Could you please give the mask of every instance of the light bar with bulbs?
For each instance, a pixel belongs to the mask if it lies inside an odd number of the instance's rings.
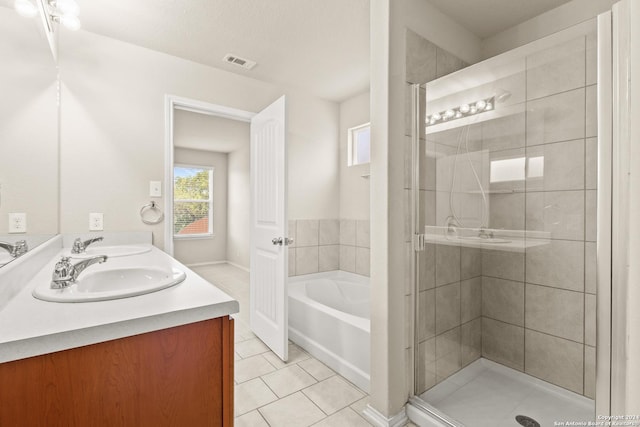
[[[69,29],[74,31],[79,29],[81,25],[80,21],[78,17],[79,13],[79,6],[75,0],[43,0],[45,7],[48,21],[57,22]],[[33,0],[14,0],[14,7],[20,16],[31,17],[37,15],[38,11],[37,5],[33,3]]]
[[[467,104],[463,104],[457,107],[434,113],[426,116],[426,126],[432,126],[437,124],[462,118],[493,110],[495,105],[495,96],[483,99]]]

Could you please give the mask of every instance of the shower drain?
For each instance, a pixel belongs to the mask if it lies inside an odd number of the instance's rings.
[[[540,427],[540,425],[538,422],[531,418],[523,415],[517,415],[515,418],[518,423],[524,427]]]

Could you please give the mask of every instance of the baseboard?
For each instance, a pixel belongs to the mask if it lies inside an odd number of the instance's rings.
[[[242,270],[248,272],[250,272],[250,269],[246,267],[242,266],[238,264],[227,260],[226,263]]]
[[[406,413],[405,407],[397,414],[390,418],[388,418],[379,412],[375,409],[374,409],[369,403],[365,409],[364,408],[363,414],[367,419],[370,422],[375,426],[380,427],[400,427],[405,425],[409,420]]]
[[[197,263],[185,264],[186,266],[190,268],[195,267],[201,267],[215,265],[224,264],[228,262],[225,260],[221,260],[223,261],[213,261],[209,262]]]

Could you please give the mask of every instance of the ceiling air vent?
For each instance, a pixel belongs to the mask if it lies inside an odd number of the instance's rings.
[[[245,69],[250,70],[256,65],[256,62],[231,54],[226,54],[223,59],[224,62],[239,66]]]

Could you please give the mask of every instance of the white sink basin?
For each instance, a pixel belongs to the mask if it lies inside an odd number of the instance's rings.
[[[2,249],[0,249],[0,266],[2,266],[11,261],[14,259],[8,252],[6,252]]]
[[[89,246],[83,253],[75,254],[69,252],[68,256],[75,259],[81,259],[90,258],[99,255],[105,255],[110,258],[136,255],[146,253],[151,251],[151,245],[119,245],[115,246]]]
[[[508,240],[499,238],[488,237],[470,236],[459,236],[455,239],[466,241],[470,241],[482,243],[493,244],[497,244],[510,243],[511,241],[512,240]]]
[[[86,302],[110,300],[136,296],[161,290],[175,285],[183,281],[186,276],[184,272],[177,269],[170,270],[154,267],[130,267],[109,269],[93,272],[87,271],[83,272],[75,283],[64,289],[51,289],[50,283],[44,284],[34,289],[33,296],[42,300],[54,302]]]

